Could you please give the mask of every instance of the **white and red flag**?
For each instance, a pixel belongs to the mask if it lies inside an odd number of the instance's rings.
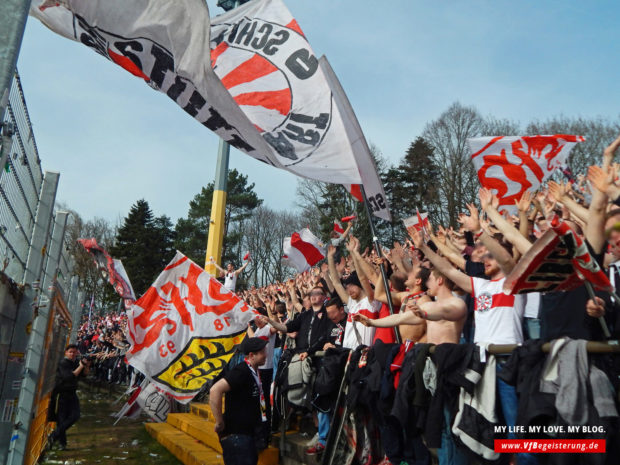
[[[349,115],[341,104],[342,97],[333,93],[324,71],[300,27],[281,0],[257,0],[246,3],[211,20],[205,0],[64,0],[56,2],[32,0],[30,13],[55,32],[86,45],[171,98],[189,114],[233,146],[259,160],[310,179],[347,185],[363,185],[375,215],[388,219],[389,213],[380,180],[370,168],[369,152],[357,148],[361,132],[349,129],[357,122],[348,121]]]
[[[211,276],[178,251],[175,257],[146,292],[134,305],[128,313],[127,337],[131,345],[127,352],[126,357],[129,363],[147,376],[156,387],[168,393],[180,402],[187,403],[198,393],[206,381],[215,377],[222,369],[231,357],[235,348],[244,338],[248,322],[256,316],[255,311]]]
[[[287,265],[295,268],[300,272],[306,271],[313,266],[326,257],[325,247],[321,242],[307,227],[298,232],[293,233],[291,237],[285,238],[283,242],[283,260]]]
[[[342,235],[344,232],[345,231],[339,221],[335,220],[334,221],[334,226],[333,230],[340,235]]]
[[[359,201],[363,201],[361,187],[362,183],[368,204],[374,215],[387,221],[391,221],[391,216],[382,183],[379,177],[375,163],[360,124],[341,84],[326,57],[322,56],[319,60],[321,69],[325,75],[328,84],[333,94],[333,99],[336,107],[342,116],[344,130],[357,165],[362,182],[358,184],[344,184],[351,195]]]
[[[403,219],[403,223],[408,232],[411,234],[415,233],[417,231],[421,231],[428,228],[429,224],[428,213],[421,213],[416,210],[416,215],[408,218]]]
[[[512,212],[516,210],[515,202],[520,200],[525,191],[534,192],[549,178],[556,168],[563,166],[571,150],[576,144],[585,140],[584,136],[570,135],[538,135],[534,136],[503,136],[472,138],[468,139],[473,164],[477,171],[480,184],[495,193],[499,199],[499,209]]]
[[[108,254],[106,250],[99,246],[95,238],[85,239],[76,239],[92,256],[98,269],[106,280],[113,286],[115,290],[123,299],[126,310],[132,306],[136,299],[133,289],[123,265],[121,261],[113,258]]]

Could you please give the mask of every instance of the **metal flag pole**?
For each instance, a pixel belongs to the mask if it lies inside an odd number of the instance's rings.
[[[222,252],[224,239],[224,230],[226,219],[227,183],[230,149],[230,144],[220,139],[217,160],[210,220],[208,227],[208,236],[205,261],[205,270],[213,275],[217,275],[216,263],[221,265]],[[229,11],[250,0],[218,0],[217,6],[227,11]]]
[[[372,239],[376,254],[379,258],[383,258],[382,250],[375,230],[371,211],[363,185],[360,185],[365,209],[370,227]],[[380,267],[382,278],[387,300],[390,315],[394,315],[393,303],[392,303],[390,287],[385,268],[383,263],[381,261]],[[394,329],[395,339],[398,344],[402,343],[398,329],[395,325]]]

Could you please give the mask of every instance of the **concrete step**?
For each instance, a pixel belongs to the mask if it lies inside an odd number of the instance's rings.
[[[208,403],[200,403],[192,402],[190,405],[190,412],[198,416],[208,419],[213,422],[215,421],[210,407]]]
[[[167,423],[198,440],[212,449],[220,453],[222,452],[218,436],[214,430],[214,422],[192,413],[172,413],[168,415]]]
[[[185,465],[224,465],[222,454],[206,446],[199,441],[187,434],[175,428],[168,423],[146,423],[145,428],[154,438],[174,455],[180,461]]]
[[[178,430],[190,436],[218,454],[222,453],[218,435],[214,432],[214,421],[191,413],[173,413],[168,415],[167,423]],[[258,465],[277,465],[279,461],[279,452],[277,448],[270,446],[259,454]]]

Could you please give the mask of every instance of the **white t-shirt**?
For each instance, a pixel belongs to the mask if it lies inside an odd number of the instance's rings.
[[[234,271],[232,272],[226,272],[225,277],[224,287],[232,292],[234,292],[236,288],[237,275]]]
[[[526,301],[524,317],[528,318],[538,318],[539,316],[540,299],[541,293],[538,292],[526,293]]]
[[[352,314],[360,313],[371,319],[378,319],[381,306],[381,303],[375,300],[371,304],[366,296],[362,300],[356,301],[349,297],[347,308],[348,313],[347,317],[347,321],[342,347],[350,349],[356,349],[358,345],[363,344],[368,346],[372,346],[375,331],[375,327],[367,327],[362,324],[352,320]],[[359,333],[360,340],[359,342],[357,333]]]
[[[475,328],[474,343],[511,344],[518,344],[523,342],[522,325],[525,303],[525,295],[506,295],[503,291],[504,278],[497,280],[489,280],[471,277],[473,295],[475,302]]]
[[[275,342],[276,334],[271,332],[271,325],[265,325],[264,327],[255,329],[254,336],[264,340],[268,340],[267,349],[267,357],[265,363],[258,368],[260,369],[269,369],[273,368],[273,358]]]

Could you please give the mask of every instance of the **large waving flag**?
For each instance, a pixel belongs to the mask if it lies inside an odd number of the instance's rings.
[[[149,378],[153,384],[182,403],[187,403],[198,393],[206,381],[215,377],[230,359],[236,347],[244,338],[248,322],[255,316],[254,311],[235,295],[226,289],[201,268],[178,251],[174,258],[144,295],[139,299],[128,313],[128,339],[131,344],[126,356],[129,363]]]
[[[135,302],[135,295],[127,274],[121,261],[113,258],[108,254],[106,250],[99,246],[95,238],[88,239],[78,239],[77,241],[92,255],[96,265],[106,280],[113,286],[115,290],[123,299],[126,309],[129,309]]]
[[[493,191],[499,199],[500,205],[499,209],[512,211],[516,209],[515,202],[521,199],[524,192],[528,190],[534,192],[550,177],[553,171],[564,164],[569,153],[576,143],[586,140],[583,136],[569,135],[538,135],[536,136],[504,136],[473,138],[468,139],[472,161],[477,171],[480,184],[484,187]]]
[[[266,163],[314,180],[358,186],[363,183],[375,214],[389,218],[380,180],[368,170],[368,160],[359,158],[354,152],[344,116],[319,63],[299,26],[281,0],[254,0],[211,20],[205,0],[59,0],[55,2],[33,0],[30,12],[55,32],[86,45],[170,97],[188,113],[233,146]]]
[[[298,232],[293,233],[291,237],[285,238],[283,242],[283,262],[287,265],[295,268],[300,272],[306,271],[313,266],[326,257],[325,247],[320,241],[307,227]]]
[[[504,292],[512,294],[534,292],[568,291],[583,285],[585,280],[598,289],[608,292],[614,291],[609,279],[595,259],[589,252],[584,240],[576,234],[568,224],[555,215],[551,221],[551,228],[542,237],[538,239],[521,259],[506,278],[504,285]]]

